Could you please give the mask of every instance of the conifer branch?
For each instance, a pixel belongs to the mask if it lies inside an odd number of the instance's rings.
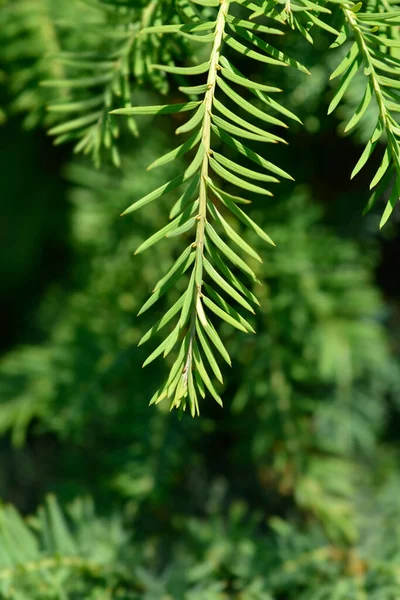
[[[140,253],[166,238],[182,236],[190,241],[177,260],[159,281],[139,314],[149,309],[183,278],[188,278],[185,290],[175,303],[141,339],[141,344],[153,339],[164,327],[169,333],[143,364],[148,365],[159,356],[174,356],[166,381],[151,399],[152,404],[169,398],[171,407],[199,414],[199,398],[209,394],[221,405],[222,401],[212,378],[224,383],[216,355],[230,364],[230,358],[215,326],[221,320],[242,332],[254,332],[253,327],[240,311],[253,313],[258,302],[252,290],[243,283],[239,275],[249,278],[250,286],[259,282],[249,260],[261,261],[260,255],[243,237],[238,225],[244,225],[269,244],[275,244],[241,207],[250,204],[252,195],[272,196],[269,185],[291,177],[286,171],[266,158],[267,153],[259,150],[267,144],[286,143],[278,128],[287,128],[286,120],[299,121],[298,117],[275,98],[281,90],[265,81],[254,81],[235,66],[236,56],[272,69],[290,67],[309,75],[306,66],[273,45],[274,37],[286,35],[288,26],[297,31],[309,42],[313,44],[312,31],[320,31],[336,37],[333,48],[353,40],[348,53],[330,78],[342,77],[329,108],[330,113],[339,105],[357,73],[363,68],[366,82],[364,96],[345,130],[357,126],[375,97],[379,112],[377,124],[351,176],[364,167],[381,138],[386,140],[386,148],[381,163],[371,182],[372,194],[367,209],[392,186],[389,200],[381,221],[381,227],[389,217],[400,195],[400,129],[396,116],[400,106],[398,77],[400,60],[391,50],[400,46],[396,30],[400,21],[400,12],[385,0],[366,6],[364,12],[350,0],[299,0],[280,4],[269,0],[149,0],[137,6],[122,7],[116,0],[95,4],[118,21],[119,26],[104,20],[104,37],[117,42],[108,53],[60,52],[57,59],[68,69],[75,69],[75,75],[44,83],[70,95],[50,107],[51,113],[68,116],[50,130],[58,143],[76,139],[76,151],[90,152],[98,165],[102,151],[109,150],[115,165],[119,164],[118,142],[119,124],[110,114],[125,115],[133,134],[138,135],[137,118],[141,115],[164,115],[187,112],[191,117],[176,130],[177,134],[189,135],[180,145],[154,161],[148,170],[170,164],[179,159],[190,158],[187,167],[178,175],[134,202],[122,214],[129,214],[183,187],[182,193],[170,210],[170,222],[141,243],[135,253]],[[164,93],[167,89],[169,76],[179,82],[179,92],[189,98],[185,102],[150,106],[131,105],[136,84],[146,81]],[[175,50],[199,45],[210,47],[207,60],[195,61],[182,64],[177,61],[186,55]],[[204,75],[204,83],[188,86],[187,77]],[[257,17],[268,17],[268,22],[257,23]],[[339,32],[336,23],[345,21]]]
[[[230,364],[230,357],[212,322],[216,317],[242,332],[254,332],[253,327],[231,303],[236,303],[249,312],[254,313],[252,305],[258,303],[254,295],[235,274],[238,269],[254,283],[258,283],[257,276],[246,262],[227,242],[233,242],[242,252],[259,261],[261,257],[230,224],[229,219],[235,217],[255,232],[266,242],[273,245],[272,239],[237,205],[250,203],[247,199],[227,193],[221,186],[220,181],[253,193],[272,196],[265,183],[278,183],[278,177],[291,178],[286,172],[244,144],[239,138],[265,144],[284,142],[277,134],[266,130],[266,124],[276,127],[287,127],[283,120],[255,106],[234,90],[234,85],[252,94],[267,108],[285,117],[296,120],[296,116],[271,97],[280,89],[247,79],[224,55],[222,49],[223,41],[236,52],[266,64],[280,67],[291,66],[307,73],[306,67],[264,41],[258,34],[263,32],[279,35],[279,30],[258,25],[249,20],[233,17],[229,12],[230,0],[207,0],[206,5],[217,8],[215,21],[204,21],[188,1],[180,0],[179,6],[189,23],[174,23],[149,27],[141,35],[174,33],[192,37],[198,43],[212,42],[208,61],[196,66],[153,65],[155,69],[176,75],[188,76],[207,73],[206,84],[198,86],[181,86],[180,91],[191,96],[204,94],[202,100],[172,105],[148,106],[134,106],[113,110],[113,114],[131,115],[148,114],[163,114],[195,111],[187,123],[177,129],[177,133],[195,132],[185,143],[154,162],[149,168],[161,166],[197,148],[197,152],[184,173],[135,202],[122,214],[127,214],[154,201],[183,184],[188,187],[171,210],[173,221],[142,243],[135,253],[141,252],[164,237],[186,234],[196,224],[195,241],[188,247],[166,275],[157,284],[152,295],[142,308],[139,314],[151,307],[180,277],[189,272],[186,291],[157,324],[142,337],[141,344],[147,341],[178,314],[178,323],[145,362],[144,367],[161,354],[165,357],[177,346],[177,354],[165,383],[150,401],[156,403],[168,398],[173,409],[190,410],[192,416],[199,415],[199,396],[205,397],[207,391],[222,406],[222,401],[207,370],[206,363],[217,380],[223,380],[214,349]],[[225,156],[218,148],[226,144],[250,163],[255,163],[261,171],[250,168]],[[262,128],[253,124],[248,118],[249,114],[261,121]],[[225,96],[222,103],[216,96],[217,88]]]
[[[94,3],[105,22],[98,26],[100,34],[98,42],[99,48],[53,53],[52,58],[56,64],[64,65],[68,73],[62,77],[42,81],[43,86],[64,92],[67,96],[47,106],[50,113],[57,118],[58,123],[49,130],[49,134],[55,136],[55,143],[75,142],[74,152],[90,154],[98,168],[107,153],[116,167],[120,166],[119,144],[120,128],[117,122],[108,116],[112,106],[126,106],[130,104],[137,87],[146,81],[155,87],[165,92],[165,77],[159,74],[155,76],[148,73],[148,63],[157,60],[159,49],[153,44],[151,36],[144,48],[140,36],[141,30],[159,21],[164,6],[162,0],[152,0],[147,4],[136,8],[107,5],[107,11],[102,3]],[[135,120],[131,116],[127,122],[130,131],[135,137],[139,134]],[[107,39],[111,45],[109,52],[104,53],[103,44]],[[168,57],[168,48],[162,48],[163,54]]]
[[[347,125],[346,132],[356,126],[369,108],[372,98],[375,98],[379,115],[375,128],[359,160],[354,168],[351,176],[354,177],[366,164],[381,137],[385,138],[386,148],[378,169],[371,181],[370,187],[375,188],[366,207],[365,212],[369,210],[380,196],[392,185],[390,196],[380,222],[380,228],[386,223],[400,197],[400,127],[394,116],[400,109],[400,97],[397,77],[400,70],[400,60],[382,51],[380,47],[389,48],[396,45],[396,41],[381,35],[381,30],[388,32],[395,23],[400,23],[400,12],[386,12],[369,13],[357,12],[358,6],[353,7],[343,4],[342,9],[349,29],[354,39],[354,43],[344,59],[333,73],[330,79],[342,75],[341,82],[327,112],[331,112],[336,108],[356,74],[362,68],[367,81],[363,97],[355,113]],[[348,36],[344,27],[335,46],[340,45],[346,41]]]

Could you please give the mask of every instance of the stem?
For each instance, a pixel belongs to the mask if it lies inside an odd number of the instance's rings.
[[[207,84],[207,90],[204,97],[205,110],[202,127],[202,142],[205,152],[200,175],[199,204],[198,221],[194,246],[196,250],[196,255],[194,268],[196,275],[196,280],[193,304],[194,308],[191,318],[187,356],[183,372],[184,383],[186,388],[188,375],[191,369],[193,350],[193,344],[195,336],[198,305],[201,301],[202,295],[203,265],[205,226],[207,215],[207,199],[209,164],[209,157],[212,153],[211,146],[211,114],[215,91],[217,75],[219,68],[219,62],[221,46],[223,41],[226,17],[229,9],[230,0],[221,0],[215,28],[215,35],[211,52]]]

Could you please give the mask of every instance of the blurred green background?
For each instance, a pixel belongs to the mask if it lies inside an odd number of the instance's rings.
[[[73,156],[70,145],[54,146],[40,118],[47,99],[34,77],[20,86],[21,68],[34,72],[35,52],[8,52],[13,38],[4,36],[1,57],[3,124],[0,129],[2,334],[0,373],[0,499],[5,503],[0,516],[0,593],[2,598],[128,598],[209,600],[225,598],[295,600],[395,599],[400,597],[399,357],[400,239],[397,219],[378,232],[381,204],[364,218],[361,213],[368,197],[368,172],[350,183],[349,176],[369,129],[368,117],[355,137],[343,137],[343,123],[358,98],[350,96],[332,118],[325,115],[332,92],[328,79],[341,54],[329,53],[326,33],[316,37],[314,50],[290,35],[285,44],[313,73],[309,79],[298,73],[279,74],[288,107],[297,113],[305,125],[292,124],[286,135],[290,147],[274,148],[277,162],[295,177],[296,183],[282,183],[273,200],[255,199],[251,216],[276,240],[276,249],[259,247],[265,264],[255,266],[264,285],[255,291],[260,300],[255,336],[248,336],[220,327],[235,367],[225,370],[224,408],[204,400],[200,419],[178,418],[166,406],[148,407],[148,402],[164,372],[159,361],[142,371],[146,350],[135,345],[154,320],[154,314],[135,315],[156,281],[178,253],[181,241],[166,240],[136,258],[132,253],[142,240],[166,222],[174,195],[122,220],[118,215],[133,200],[166,180],[167,169],[146,174],[145,166],[173,145],[174,118],[142,119],[138,139],[122,131],[120,170],[106,163],[97,171],[89,159]],[[28,552],[8,502],[23,515],[39,514],[29,522],[42,541],[35,555]],[[38,507],[47,502],[51,534],[56,537],[54,509],[62,521],[64,543],[55,549],[47,539]],[[141,101],[153,103],[157,93],[141,91]],[[29,84],[34,92],[25,103],[20,96]],[[53,565],[41,560],[57,551]],[[61,558],[77,556],[76,563]],[[154,310],[161,315],[166,303]]]

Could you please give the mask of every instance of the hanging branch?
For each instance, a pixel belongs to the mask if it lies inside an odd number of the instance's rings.
[[[237,204],[248,204],[249,200],[228,193],[221,187],[220,180],[251,193],[273,195],[264,185],[279,182],[277,177],[292,178],[286,172],[246,146],[239,138],[264,143],[285,142],[281,137],[266,130],[266,124],[278,127],[287,127],[282,120],[256,107],[233,89],[232,84],[252,93],[267,107],[292,119],[298,118],[272,98],[280,89],[247,79],[223,53],[223,42],[242,55],[266,64],[281,67],[292,66],[306,72],[305,67],[264,41],[256,33],[280,34],[279,30],[234,17],[230,14],[231,0],[222,0],[220,4],[207,0],[206,5],[218,7],[215,22],[203,21],[188,2],[179,2],[181,9],[189,22],[149,28],[142,33],[175,33],[205,44],[212,43],[208,60],[200,65],[185,67],[156,65],[152,67],[177,75],[192,75],[207,74],[206,84],[198,86],[180,87],[181,92],[204,97],[200,100],[171,105],[132,107],[114,110],[113,114],[131,115],[194,112],[190,119],[177,130],[177,134],[195,131],[185,143],[154,162],[150,168],[163,165],[197,148],[194,158],[182,174],[134,203],[124,214],[134,211],[161,197],[186,182],[188,186],[171,211],[173,220],[143,243],[135,253],[141,252],[164,237],[186,234],[195,227],[195,239],[184,251],[169,271],[156,285],[153,294],[141,309],[140,314],[149,308],[187,272],[188,282],[186,290],[167,313],[145,334],[140,343],[147,341],[178,314],[177,322],[165,339],[151,354],[144,364],[148,364],[162,353],[165,358],[176,347],[176,356],[165,383],[156,393],[151,402],[156,403],[169,398],[172,408],[189,409],[193,416],[199,413],[199,397],[205,397],[206,389],[221,406],[222,401],[209,374],[209,368],[217,380],[223,382],[217,354],[230,364],[229,355],[214,325],[216,317],[242,332],[254,332],[253,327],[240,312],[243,308],[253,314],[253,306],[258,303],[254,295],[235,273],[239,269],[253,284],[259,281],[252,269],[227,242],[231,242],[253,259],[261,261],[260,256],[234,229],[224,215],[230,213],[255,232],[267,243],[273,244],[272,240]],[[228,158],[215,147],[213,139],[221,145],[227,145],[262,170],[254,170]],[[241,112],[232,112],[227,104],[217,99],[217,87]],[[248,113],[259,119],[262,127],[256,126],[247,118]]]

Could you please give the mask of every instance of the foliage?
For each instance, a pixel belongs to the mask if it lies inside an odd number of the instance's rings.
[[[268,527],[260,527],[260,515],[246,520],[246,506],[239,502],[233,504],[224,519],[212,508],[207,520],[195,518],[184,521],[181,527],[181,542],[170,550],[170,561],[167,566],[155,558],[160,546],[150,539],[141,548],[125,535],[121,518],[100,519],[94,513],[92,504],[87,500],[76,501],[69,509],[67,521],[54,498],[50,496],[36,516],[25,522],[12,507],[2,508],[0,532],[2,551],[0,558],[0,582],[3,598],[58,598],[67,597],[104,599],[113,598],[152,599],[163,597],[193,600],[234,598],[271,599],[280,597],[308,599],[315,598],[396,598],[399,592],[397,559],[398,535],[398,512],[389,514],[383,497],[379,502],[381,512],[373,515],[374,525],[378,526],[389,518],[392,529],[392,548],[385,548],[385,527],[379,536],[362,536],[355,547],[341,548],[332,544],[321,529],[314,527],[305,535],[304,531],[277,518],[272,519]],[[398,492],[398,481],[389,493]],[[391,481],[386,492],[394,485]]]
[[[48,597],[59,597],[60,589],[72,597],[162,597],[163,593],[175,598],[273,597],[311,598],[318,591],[322,598],[338,595],[382,593],[382,589],[396,589],[395,569],[383,572],[376,554],[382,544],[365,529],[364,520],[373,518],[386,523],[397,521],[390,502],[397,484],[388,480],[378,504],[368,465],[376,454],[388,412],[387,395],[398,390],[398,372],[389,357],[384,330],[378,320],[384,306],[370,282],[372,256],[362,259],[357,246],[339,239],[319,223],[319,211],[310,207],[306,191],[299,189],[296,198],[274,206],[265,217],[282,249],[268,267],[268,285],[264,288],[256,338],[228,337],[230,353],[237,356],[238,367],[224,394],[234,397],[224,424],[211,414],[183,427],[161,407],[156,411],[146,410],[144,400],[153,384],[154,372],[146,379],[141,375],[140,360],[132,346],[140,335],[132,313],[142,300],[131,292],[132,277],[144,287],[151,285],[154,267],[135,261],[126,265],[126,249],[136,242],[126,221],[114,222],[115,207],[125,204],[134,174],[127,158],[123,179],[76,164],[67,170],[72,183],[73,239],[84,271],[76,275],[77,287],[60,309],[60,290],[53,288],[42,308],[41,322],[52,325],[48,343],[18,349],[4,357],[1,368],[2,398],[0,421],[4,432],[11,427],[15,444],[24,445],[30,428],[40,437],[51,432],[68,444],[68,461],[62,445],[54,467],[57,474],[52,487],[62,496],[89,488],[103,506],[118,503],[115,537],[109,539],[110,524],[75,508],[72,514],[86,517],[72,523],[73,554],[44,549],[35,563],[45,574]],[[263,513],[276,514],[278,498],[291,514],[294,502],[304,525],[274,517],[266,530]],[[36,586],[24,559],[14,567],[18,576],[16,594]],[[154,205],[137,223],[140,230],[151,230],[163,217],[163,207]],[[226,448],[215,445],[225,431],[237,441]],[[106,532],[108,559],[99,558],[101,532]],[[360,486],[368,490],[369,500],[358,515]],[[131,160],[145,163],[154,140]],[[164,249],[153,255],[155,263],[171,260]],[[208,462],[214,451],[222,453],[216,466]],[[230,484],[219,472],[236,472]],[[96,469],[90,473],[90,456],[96,456]],[[75,542],[88,534],[92,543]],[[7,513],[5,524],[12,525],[11,513]],[[392,561],[391,549],[383,560]],[[251,511],[241,498],[253,503]],[[202,517],[189,516],[201,509]],[[211,456],[203,456],[207,445]]]
[[[186,291],[142,339],[142,344],[179,314],[179,321],[143,364],[148,364],[162,353],[164,358],[177,346],[178,350],[166,382],[152,398],[150,403],[157,403],[166,398],[171,400],[171,407],[185,410],[188,401],[192,416],[199,414],[199,397],[204,397],[207,390],[221,405],[221,399],[210,379],[206,364],[222,384],[222,376],[216,357],[218,352],[230,365],[230,358],[210,319],[212,313],[241,331],[254,332],[253,327],[231,303],[232,299],[251,313],[257,300],[223,261],[244,272],[253,283],[258,281],[253,269],[226,243],[221,234],[251,258],[262,261],[260,256],[227,221],[225,213],[233,215],[273,245],[271,238],[236,205],[247,204],[249,200],[227,194],[212,178],[218,178],[249,193],[271,195],[269,189],[241,178],[272,183],[280,181],[274,175],[290,178],[287,173],[239,141],[237,137],[260,142],[284,142],[282,138],[266,131],[264,123],[285,128],[285,122],[255,107],[231,88],[232,83],[249,90],[270,109],[293,119],[297,118],[269,95],[280,89],[246,78],[224,54],[223,43],[245,57],[274,66],[291,66],[308,73],[306,67],[259,37],[258,33],[276,35],[284,32],[230,14],[230,1],[209,1],[204,6],[219,6],[215,21],[208,22],[187,2],[178,3],[183,16],[182,23],[145,28],[141,33],[184,33],[196,42],[212,44],[208,60],[192,67],[152,66],[174,74],[190,76],[207,73],[206,84],[179,88],[183,93],[195,96],[204,95],[203,100],[159,106],[137,106],[113,110],[113,114],[161,114],[196,110],[188,122],[177,129],[176,133],[196,131],[188,140],[150,165],[150,169],[167,163],[197,147],[193,160],[182,174],[136,201],[122,214],[127,214],[149,204],[187,181],[191,182],[170,213],[172,221],[145,241],[135,252],[141,252],[164,237],[174,237],[195,228],[194,240],[155,287],[152,295],[140,310],[139,315],[152,306],[186,271],[191,272]],[[347,127],[352,128],[362,117],[374,95],[377,100],[379,111],[378,125],[353,172],[353,176],[364,166],[383,131],[387,134],[388,147],[370,187],[379,183],[388,170],[384,183],[375,192],[370,204],[385,190],[395,171],[395,182],[381,225],[386,221],[400,194],[400,152],[397,138],[398,126],[390,111],[397,108],[397,81],[382,75],[379,71],[396,75],[398,64],[389,49],[397,43],[391,36],[393,27],[400,19],[396,12],[364,14],[346,4],[340,5],[345,22],[340,33],[312,13],[321,9],[306,4],[299,11],[299,16],[289,20],[312,43],[307,28],[299,20],[304,14],[312,23],[331,33],[339,33],[334,47],[347,41],[350,30],[355,40],[350,50],[331,77],[344,73],[340,86],[329,107],[329,113],[337,106],[356,72],[363,62],[369,79],[364,97]],[[252,13],[250,17],[265,15],[283,24],[287,21],[286,15],[267,3],[260,7],[247,2],[237,2]],[[216,151],[211,137],[212,131],[221,142],[268,172],[263,173],[226,157],[226,150]],[[382,45],[380,37],[370,39],[372,28],[380,27],[389,31],[387,55],[379,51]],[[229,108],[229,100],[247,113],[244,119]],[[263,128],[254,125],[248,118],[248,114],[261,119]],[[222,102],[215,97],[218,86],[225,95]],[[382,86],[393,87],[392,91],[383,91]],[[228,300],[222,295],[221,291],[229,296]]]
[[[70,244],[69,266],[50,282],[28,325],[21,317],[19,338],[23,343],[9,348],[0,361],[0,497],[14,504],[0,507],[0,599],[133,598],[303,600],[394,599],[399,596],[398,467],[398,367],[397,298],[387,298],[387,275],[375,277],[382,260],[379,245],[392,247],[397,222],[392,218],[378,238],[380,192],[387,201],[397,187],[398,139],[397,110],[398,8],[375,0],[360,7],[349,2],[212,2],[107,0],[3,2],[0,18],[5,41],[0,53],[8,88],[3,108],[11,136],[21,128],[11,115],[24,111],[24,125],[39,130],[4,150],[31,161],[23,146],[32,147],[43,163],[50,154],[61,162],[70,220],[63,224],[55,213],[37,214]],[[166,401],[146,406],[165,370],[157,360],[144,370],[143,332],[165,351],[159,324],[179,321],[166,353],[167,380],[178,369],[171,399],[184,420],[178,421]],[[4,177],[4,197],[10,199],[21,226],[15,232],[16,245],[30,247],[30,236],[38,235],[26,207],[47,184],[40,170],[21,193],[12,177]],[[135,317],[160,274],[170,271],[182,253],[180,234],[187,249],[187,269],[140,319]],[[188,418],[204,391],[224,401],[224,411],[213,403],[204,403],[201,420]],[[375,187],[367,216],[360,218],[371,166]],[[68,147],[43,151],[42,128]],[[370,161],[351,185],[348,176],[360,153]],[[171,151],[173,132],[195,124],[179,148]],[[192,356],[197,369],[187,369],[187,397],[178,372]],[[117,219],[117,213],[147,204],[130,219]],[[182,109],[192,108],[201,117],[190,125]],[[91,156],[99,170],[86,157],[69,158],[68,149]],[[263,193],[276,175],[275,197]],[[350,120],[354,137],[340,137]],[[23,280],[31,263],[21,264],[19,276]],[[260,302],[246,320],[241,311]],[[45,258],[61,270],[58,255]],[[232,356],[234,370],[218,359]],[[329,121],[326,116],[330,102],[336,113]],[[265,253],[264,241],[277,243]],[[279,94],[258,87],[282,88]],[[129,118],[108,114],[113,109]],[[167,188],[170,202],[161,198]]]
[[[49,496],[37,515],[26,523],[12,506],[5,506],[1,510],[0,540],[1,544],[0,565],[0,587],[3,598],[57,598],[71,596],[93,598],[109,598],[112,591],[112,574],[107,565],[117,563],[127,541],[119,519],[113,518],[106,522],[95,517],[92,504],[89,500],[78,501],[72,506],[69,514],[73,528],[67,522],[54,497]]]
[[[125,107],[112,110],[112,114],[128,115],[131,132],[137,134],[135,115],[177,114],[194,111],[190,119],[176,129],[176,133],[191,134],[182,144],[150,164],[149,169],[166,165],[187,154],[192,154],[191,161],[182,172],[130,205],[123,214],[132,213],[185,184],[186,188],[170,211],[170,221],[139,245],[135,253],[141,253],[165,237],[187,236],[194,229],[184,250],[156,284],[150,297],[140,309],[139,314],[149,309],[185,275],[187,282],[184,291],[140,340],[140,344],[147,342],[161,329],[168,326],[163,340],[143,363],[145,367],[161,354],[165,358],[174,353],[168,377],[151,399],[150,404],[169,399],[171,409],[189,410],[192,416],[199,415],[199,400],[209,394],[222,406],[222,401],[213,381],[223,382],[219,359],[231,360],[214,324],[219,318],[240,331],[254,332],[253,325],[242,315],[244,309],[252,314],[259,300],[235,272],[240,271],[253,283],[260,281],[252,267],[253,260],[262,261],[260,254],[244,240],[232,216],[272,245],[272,238],[237,205],[248,204],[255,194],[272,196],[266,185],[292,176],[248,145],[285,142],[275,130],[298,117],[273,96],[280,88],[248,78],[235,66],[236,56],[267,65],[271,69],[290,67],[310,73],[302,63],[279,49],[273,38],[285,37],[285,27],[293,28],[312,45],[315,28],[334,36],[333,48],[351,42],[350,50],[330,77],[343,76],[327,112],[336,108],[361,66],[366,77],[365,92],[345,130],[351,129],[359,123],[374,97],[378,107],[377,123],[351,176],[356,175],[366,163],[383,134],[386,139],[386,150],[371,184],[374,189],[368,208],[393,184],[381,224],[387,221],[400,195],[400,169],[399,128],[395,116],[399,106],[397,72],[400,63],[397,55],[399,13],[389,5],[365,7],[346,0],[324,4],[304,0],[298,5],[242,0],[179,0],[173,7],[170,2],[152,0],[133,9],[129,3],[98,3],[105,15],[103,20],[94,19],[98,32],[97,47],[55,53],[56,63],[75,74],[45,81],[44,85],[63,90],[73,98],[62,98],[50,106],[51,111],[74,116],[49,129],[59,143],[79,137],[75,150],[92,153],[98,165],[103,147],[110,150],[113,162],[119,166],[120,159],[116,141],[119,135],[118,121],[111,120],[108,111],[117,101]],[[168,89],[165,80],[153,74],[160,71],[177,77],[180,93],[189,97],[188,101],[169,104],[129,106],[134,91],[133,84],[150,81],[164,92]],[[171,33],[187,42],[185,47],[195,65],[179,65],[181,53],[171,47]],[[204,74],[204,83],[188,85],[188,78]],[[257,102],[246,100],[243,90],[256,98]],[[258,17],[267,17],[268,25],[256,22]],[[236,195],[237,188],[245,190],[245,198]],[[103,43],[109,39],[111,43],[105,52]],[[225,54],[233,50],[233,60]]]

